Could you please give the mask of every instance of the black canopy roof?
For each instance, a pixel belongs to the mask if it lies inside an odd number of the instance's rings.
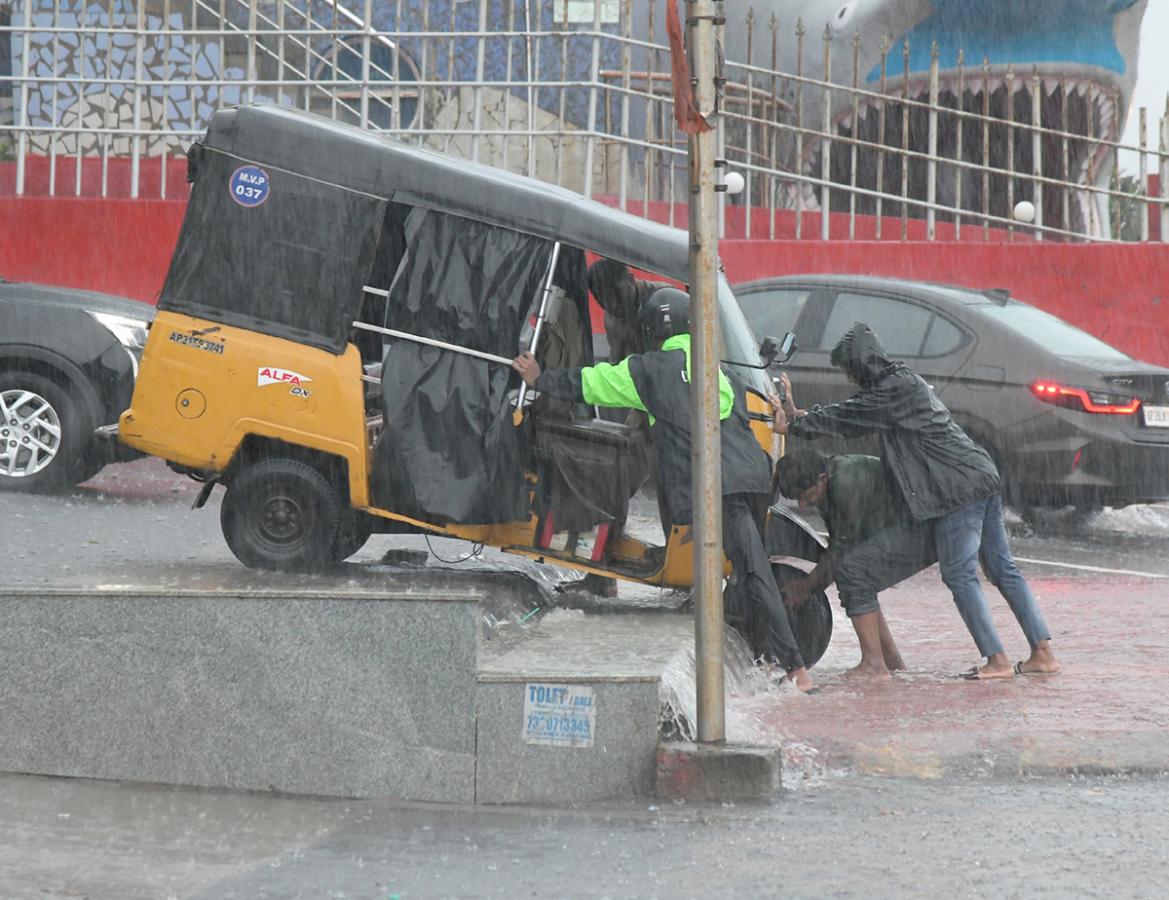
[[[685,231],[648,221],[581,196],[556,185],[416,147],[305,112],[272,105],[250,105],[218,111],[210,121],[204,147],[239,158],[395,202],[444,211],[573,245],[682,282],[688,282],[688,236]]]

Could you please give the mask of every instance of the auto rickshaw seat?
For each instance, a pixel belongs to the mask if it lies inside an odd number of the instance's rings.
[[[623,423],[597,419],[577,420],[537,419],[534,424],[534,447],[536,458],[543,463],[551,487],[546,497],[558,530],[583,531],[596,525],[622,523],[626,520],[629,500],[645,479],[648,471],[642,432]]]

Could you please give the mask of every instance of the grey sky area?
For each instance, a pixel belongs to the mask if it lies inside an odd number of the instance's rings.
[[[1157,147],[1157,130],[1158,124],[1165,111],[1166,95],[1169,91],[1169,55],[1165,54],[1164,41],[1169,32],[1169,0],[1150,0],[1142,25],[1138,76],[1131,110],[1122,138],[1122,143],[1136,145],[1139,140],[1139,109],[1142,105],[1148,109],[1149,121],[1148,141],[1151,147]]]

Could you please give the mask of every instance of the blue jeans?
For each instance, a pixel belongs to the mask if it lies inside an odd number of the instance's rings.
[[[1040,640],[1050,640],[1050,633],[1029,586],[1017,567],[1011,554],[1004,523],[1001,495],[970,503],[936,520],[936,544],[942,579],[952,593],[956,605],[982,656],[987,657],[1003,652],[1003,646],[992,620],[986,598],[978,579],[976,562],[980,563],[986,576],[1007,601],[1032,650]]]

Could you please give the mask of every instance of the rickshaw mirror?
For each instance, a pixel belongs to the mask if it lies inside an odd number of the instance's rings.
[[[774,361],[780,350],[780,343],[778,339],[774,337],[769,336],[764,338],[760,344],[759,353],[762,361],[765,367],[769,367]]]
[[[770,367],[779,357],[781,362],[786,362],[794,352],[796,348],[795,341],[795,335],[789,332],[782,340],[773,336],[765,337],[760,345],[759,353],[765,367]]]

